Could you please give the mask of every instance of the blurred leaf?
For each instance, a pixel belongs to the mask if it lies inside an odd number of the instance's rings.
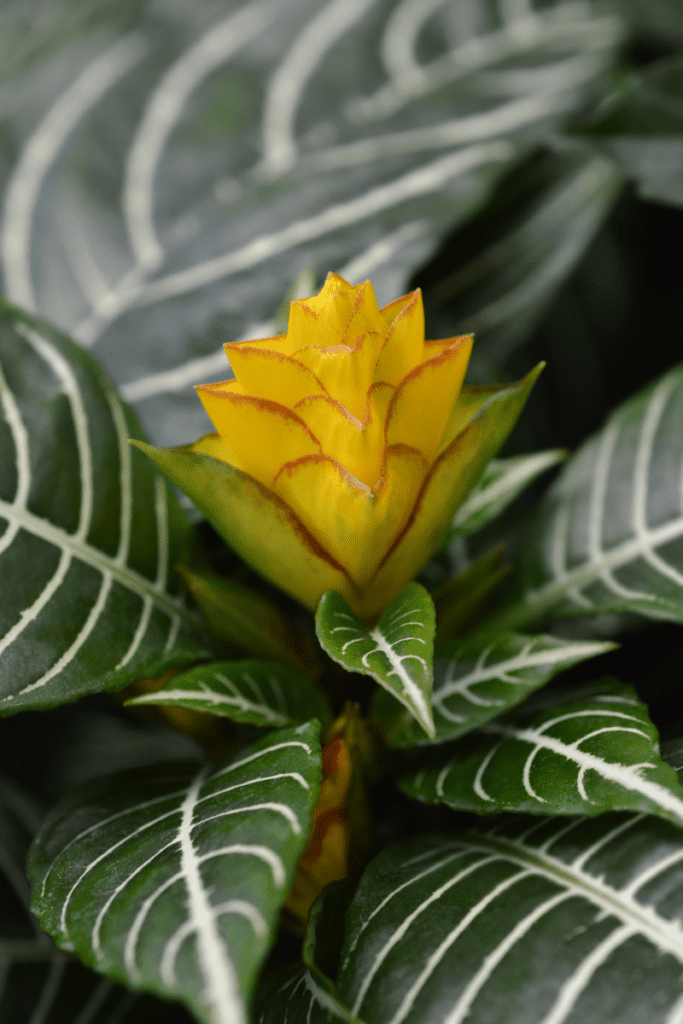
[[[427,307],[446,307],[448,314],[448,330],[454,334],[476,332],[477,338],[472,365],[478,376],[488,380],[488,365],[501,362],[532,332],[554,295],[575,268],[604,221],[620,191],[622,178],[611,159],[571,144],[565,148],[536,154],[516,169],[503,181],[487,205],[449,238],[442,272],[438,261],[428,271],[438,279],[424,288]]]
[[[227,661],[198,666],[169,680],[161,689],[134,697],[126,703],[133,706],[145,705],[179,706],[215,715],[223,715],[239,722],[249,723],[261,727],[279,727],[304,722],[316,717],[323,727],[330,724],[331,715],[325,698],[309,681],[281,664],[255,661]]]
[[[209,652],[196,638],[201,631],[177,596],[172,567],[186,550],[189,526],[163,479],[127,441],[139,429],[94,361],[67,339],[4,304],[0,309],[0,401],[5,418],[0,423],[0,522],[4,531],[0,537],[0,688],[0,713],[7,714],[30,708],[46,708],[102,689],[117,689],[143,675],[159,675],[169,667],[185,664]]]
[[[683,207],[683,58],[678,57],[673,60],[660,62],[638,75],[633,75],[620,91],[608,99],[594,120],[578,129],[614,160],[625,176],[634,180],[639,194],[647,200]],[[683,17],[680,28],[683,34]]]
[[[440,745],[416,754],[400,784],[407,794],[424,802],[442,802],[454,808],[482,813],[504,810],[542,814],[581,814],[592,816],[610,810],[634,810],[657,814],[683,827],[683,790],[673,769],[662,761],[659,751],[658,735],[644,704],[639,703],[633,688],[607,681],[590,697],[573,702],[561,693],[542,711],[522,707],[452,745]]]
[[[265,956],[299,856],[305,846],[321,775],[317,722],[306,726],[272,733],[241,750],[226,765],[191,776],[186,769],[158,768],[110,777],[81,788],[52,810],[31,850],[29,872],[33,885],[33,911],[62,948],[76,951],[87,965],[128,985],[181,999],[201,1020],[215,1024],[242,1024],[259,965]]]
[[[5,221],[1,247],[7,296],[14,302],[57,323],[95,352],[138,410],[155,443],[177,446],[206,432],[206,418],[189,385],[229,374],[218,341],[273,333],[273,315],[301,271],[310,271],[320,283],[330,268],[356,281],[371,274],[381,301],[391,301],[444,235],[486,201],[498,175],[599,93],[623,30],[616,16],[569,3],[491,12],[470,39],[460,31],[450,5],[403,5],[392,0],[251,0],[224,5],[160,2],[104,6],[96,17],[56,0],[52,33],[40,27],[41,46],[24,54],[25,71],[5,86]],[[570,201],[571,212],[547,243],[552,247],[571,228],[572,245],[579,250],[603,204],[603,183],[612,174],[603,162],[579,182],[585,195]],[[23,4],[13,3],[4,18],[5,39],[17,39],[26,21]]]
[[[500,565],[505,546],[501,545],[480,557],[459,574],[448,579],[432,593],[436,614],[436,636],[438,641],[448,640],[461,633],[477,619],[491,594],[498,584],[510,572],[510,565]]]
[[[251,656],[281,662],[304,674],[316,671],[315,650],[287,615],[263,595],[234,581],[221,578],[213,573],[192,571],[186,567],[178,568],[200,610],[212,635]]]
[[[503,459],[493,459],[488,463],[479,482],[473,489],[458,510],[453,520],[451,536],[466,536],[483,527],[500,514],[534,479],[566,458],[567,454],[565,450],[555,450]]]
[[[653,618],[683,622],[683,514],[680,495],[683,476],[683,367],[678,367],[615,410],[600,433],[589,439],[566,464],[535,517],[519,557],[522,597],[487,625],[486,629],[511,628],[544,616],[589,615],[601,612],[635,612]]]
[[[664,821],[642,816],[610,814],[594,820],[516,818],[487,832],[474,830],[448,839],[418,839],[384,851],[368,868],[350,910],[338,993],[355,1012],[374,1024],[487,1024],[494,1021],[509,1024],[675,1024],[683,1006],[683,935],[678,921],[683,911],[683,837],[679,829]]]

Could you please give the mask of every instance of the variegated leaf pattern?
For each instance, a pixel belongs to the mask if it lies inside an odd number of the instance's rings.
[[[442,802],[455,808],[483,813],[507,810],[545,815],[558,814],[598,815],[608,810],[635,810],[660,815],[683,827],[683,791],[674,770],[662,760],[659,750],[658,733],[632,687],[608,680],[594,688],[593,694],[573,703],[560,694],[554,703],[549,693],[543,710],[522,707],[453,744],[443,744],[416,755],[400,784],[407,794],[425,802]]]
[[[116,689],[143,675],[159,675],[167,668],[195,660],[208,652],[194,637],[199,629],[177,596],[171,570],[187,546],[188,525],[165,483],[140,453],[131,449],[128,438],[137,432],[136,424],[92,359],[67,339],[4,305],[0,311],[0,572],[0,713],[8,714],[28,708],[45,708],[101,689]]]
[[[347,918],[347,935],[338,991],[353,1011],[370,1024],[552,1024],[677,1024],[683,1019],[683,902],[683,833],[668,822],[639,815],[610,814],[597,819],[530,819],[522,816],[488,833],[472,831],[452,839],[418,840],[383,852],[367,869]]]
[[[399,596],[387,606],[375,627],[368,629],[337,592],[329,591],[321,597],[316,614],[316,632],[322,647],[333,660],[349,671],[369,675],[395,699],[403,705],[428,736],[434,737],[434,726],[430,703],[433,675],[433,651],[435,628],[435,611],[430,595],[420,584],[410,583]]]
[[[453,521],[451,536],[465,536],[481,528],[501,513],[534,479],[566,458],[566,452],[562,450],[552,450],[504,459],[494,459],[489,462],[480,481],[457,511]]]
[[[171,679],[159,690],[137,696],[126,702],[132,705],[159,705],[184,707],[263,727],[281,727],[306,721],[316,717],[323,727],[329,724],[331,716],[326,700],[313,684],[287,667],[278,664],[252,660],[218,662],[198,666]]]
[[[227,764],[189,776],[187,771],[168,767],[110,777],[77,791],[50,814],[32,849],[28,870],[33,884],[32,910],[60,947],[76,951],[86,964],[134,988],[150,990],[182,1000],[206,1024],[242,1024],[247,1021],[247,1005],[258,969],[266,953],[299,856],[305,846],[321,776],[319,726],[315,723],[272,733],[237,753]]]
[[[25,860],[29,844],[40,827],[42,811],[20,787],[8,778],[0,777],[0,1021],[17,1023],[54,1021],[60,1024],[110,1024],[114,1021],[124,1023],[125,1012],[137,1001],[137,997],[114,983],[89,971],[73,956],[56,948],[29,912],[30,887],[25,874]],[[149,1024],[161,1024],[162,1019],[147,1007]]]
[[[607,611],[632,611],[654,618],[683,622],[683,366],[679,366],[619,408],[608,420],[603,430],[587,442],[571,459],[550,491],[519,560],[524,567],[524,597],[504,617],[515,624],[545,615],[590,615]]]
[[[585,641],[570,641],[549,635],[527,636],[519,634],[504,634],[491,641],[476,636],[468,640],[437,644],[434,655],[434,681],[432,695],[432,706],[437,742],[454,739],[468,733],[520,703],[559,672],[587,659],[596,657],[615,648],[611,642]],[[425,742],[424,733],[404,714],[401,721],[394,720],[387,739],[395,746],[411,746]],[[378,696],[379,710],[389,712],[382,694]]]
[[[6,293],[10,300],[59,324],[98,356],[131,401],[157,444],[182,444],[206,431],[207,421],[189,385],[229,372],[220,341],[273,333],[272,315],[301,271],[311,271],[319,285],[329,269],[356,281],[372,274],[381,302],[392,300],[446,232],[484,201],[496,177],[596,93],[611,63],[622,30],[615,15],[562,2],[546,5],[492,3],[486,14],[458,17],[458,5],[448,0],[233,0],[217,14],[211,5],[136,5],[135,30],[120,34],[123,20],[114,4],[109,31],[106,13],[56,51],[46,42],[44,63],[29,60],[6,90],[10,144],[3,200],[5,215],[0,245]],[[604,211],[603,191],[616,175],[606,158],[592,158],[573,191]],[[573,231],[570,239],[579,252],[590,236]]]

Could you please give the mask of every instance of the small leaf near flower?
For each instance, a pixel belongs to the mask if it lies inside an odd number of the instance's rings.
[[[410,583],[399,597],[388,606],[374,628],[368,630],[339,594],[333,591],[326,593],[321,600],[316,615],[316,630],[321,645],[331,658],[349,671],[369,675],[405,707],[432,739],[435,731],[430,701],[433,677],[433,648],[435,628],[434,606],[428,592],[417,583]]]

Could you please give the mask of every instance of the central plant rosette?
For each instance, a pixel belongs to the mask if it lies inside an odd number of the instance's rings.
[[[422,296],[418,289],[379,309],[370,281],[354,286],[330,273],[319,295],[291,302],[287,334],[225,345],[235,379],[198,386],[198,393],[216,430],[184,449],[147,451],[190,496],[234,548],[261,573],[313,610],[325,590],[336,589],[365,621],[371,623],[422,567],[443,539],[455,511],[513,426],[537,373],[516,385],[481,388],[462,387],[473,339],[469,334],[440,341],[425,340]]]

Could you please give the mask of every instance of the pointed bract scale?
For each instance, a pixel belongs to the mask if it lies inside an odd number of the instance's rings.
[[[229,446],[238,466],[264,484],[270,487],[284,461],[294,460],[320,451],[320,445],[306,424],[291,410],[274,402],[221,390],[214,390],[209,384],[196,387],[202,403],[220,435],[229,439]]]
[[[242,341],[228,342],[223,345],[225,351],[229,361],[231,361],[231,353],[238,351],[243,348],[255,348],[261,350],[270,351],[287,356],[291,356],[293,347],[292,342],[287,333],[283,334],[259,339],[251,339]]]
[[[384,340],[374,373],[374,381],[384,381],[396,387],[403,379],[422,359],[424,340],[424,315],[421,291],[418,289],[383,308],[381,314],[384,330]]]
[[[433,676],[433,648],[435,628],[435,611],[429,593],[415,582],[409,584],[395,600],[385,608],[376,626],[368,630],[339,594],[331,590],[322,597],[316,613],[316,632],[322,647],[332,659],[349,671],[369,675],[406,708],[432,739],[435,734],[430,702]]]
[[[275,480],[274,488],[286,503],[348,573],[358,587],[366,587],[395,537],[405,525],[424,478],[427,465],[420,453],[406,446],[397,446],[387,451],[381,478],[374,492],[351,475],[340,463],[323,455],[312,455],[284,466]]]
[[[313,372],[296,359],[273,350],[248,346],[239,346],[231,349],[228,354],[232,368],[243,392],[252,396],[276,402],[291,408],[304,397],[313,394],[326,394],[325,389]]]
[[[356,338],[352,349],[342,342],[328,347],[307,346],[296,351],[294,357],[310,370],[320,382],[330,396],[340,403],[355,417],[362,420],[365,414],[367,392],[373,381],[373,372],[381,345],[382,338],[378,331],[367,331]]]
[[[341,404],[326,396],[311,396],[296,405],[294,410],[309,427],[319,441],[323,453],[338,460],[352,475],[372,488],[379,482],[384,456],[384,436],[386,413],[394,390],[389,385],[375,384],[369,391],[367,407],[364,422],[357,420]]]
[[[411,370],[398,387],[391,402],[387,416],[386,433],[387,444],[408,444],[419,449],[430,462],[435,456],[451,412],[462,386],[472,346],[472,336],[465,336],[439,354]]]

